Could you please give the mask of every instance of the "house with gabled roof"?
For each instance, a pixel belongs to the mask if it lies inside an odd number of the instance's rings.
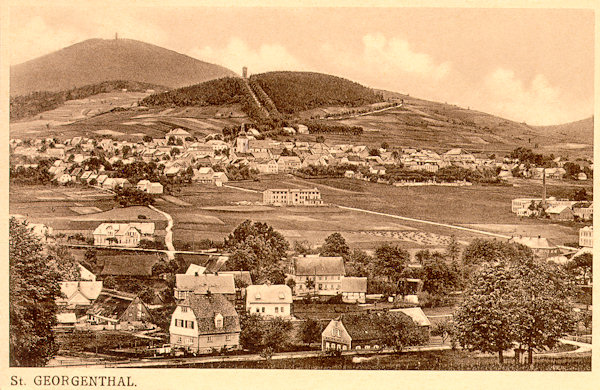
[[[574,214],[572,210],[569,206],[565,205],[558,206],[548,207],[545,211],[551,220],[569,221],[574,219]]]
[[[519,236],[517,237],[513,237],[509,239],[509,242],[520,244],[525,246],[531,249],[535,257],[539,259],[546,259],[550,257],[556,256],[561,254],[561,252],[557,245],[552,241],[547,239],[540,236],[536,237]]]
[[[277,317],[288,318],[291,316],[292,294],[291,288],[286,285],[275,285],[264,284],[260,285],[251,285],[246,288],[246,311],[250,314],[257,314],[263,317]]]
[[[94,245],[99,246],[112,246],[133,247],[137,247],[142,239],[154,240],[155,224],[152,222],[135,222],[131,223],[102,223],[93,231]]]
[[[366,299],[367,285],[367,277],[351,277],[343,276],[341,283],[341,287],[342,301],[346,303],[365,303]]]
[[[234,276],[230,274],[195,274],[191,275],[183,274],[177,274],[174,292],[175,298],[181,300],[186,299],[191,293],[200,294],[222,294],[228,299],[233,302],[235,302],[236,294]]]
[[[342,257],[326,257],[315,255],[299,256],[294,258],[294,269],[295,291],[296,295],[306,295],[310,294],[321,295],[335,295],[340,294],[342,279],[345,275],[345,269]],[[310,288],[306,283],[313,284]]]
[[[90,325],[103,325],[108,329],[140,329],[148,328],[153,320],[152,316],[148,308],[138,295],[131,294],[109,290],[103,290],[92,306],[88,309],[86,322]]]
[[[331,320],[322,333],[322,351],[337,350],[341,351],[350,350],[378,350],[387,347],[387,328],[386,320],[389,321],[391,316],[406,316],[411,319],[424,335],[423,341],[428,339],[430,322],[420,308],[411,308],[406,312],[398,310],[390,311],[386,313],[371,313],[361,312],[344,314],[335,319]]]
[[[178,304],[172,315],[169,331],[170,335],[170,344],[175,348],[182,348],[194,353],[210,353],[215,351],[240,349],[239,337],[241,332],[239,317],[232,303],[223,294],[191,294]]]
[[[70,307],[87,306],[91,305],[93,301],[97,299],[102,289],[103,285],[103,281],[62,281],[64,282],[59,282],[61,291],[61,297],[56,299],[57,305]]]

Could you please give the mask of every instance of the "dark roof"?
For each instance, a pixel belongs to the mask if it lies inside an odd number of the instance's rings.
[[[118,296],[102,292],[89,309],[88,313],[108,318],[119,319],[121,316],[133,301],[133,299],[126,298],[122,296]]]
[[[177,254],[175,258],[184,263],[183,269],[185,270],[188,269],[190,264],[194,264],[202,266],[206,268],[205,273],[214,273],[219,271],[224,265],[227,260],[223,256],[219,256],[208,254]]]
[[[385,331],[383,325],[383,321],[377,321],[377,317],[384,314],[382,313],[351,313],[347,314],[344,314],[339,318],[353,341],[379,340],[385,337]],[[389,313],[395,315],[407,315],[403,313]]]
[[[295,257],[295,275],[345,275],[344,263],[342,257],[332,257],[310,256],[302,257],[304,256]]]
[[[159,257],[154,254],[145,254],[143,255],[130,255],[108,256],[104,257],[104,266],[100,275],[131,276],[152,276],[152,267],[159,261]]]
[[[184,302],[179,306],[187,306],[191,308],[195,316],[198,323],[198,334],[228,333],[241,331],[238,315],[233,305],[221,294],[199,295],[201,294],[189,294]],[[223,328],[216,328],[214,319],[217,314],[223,315]]]

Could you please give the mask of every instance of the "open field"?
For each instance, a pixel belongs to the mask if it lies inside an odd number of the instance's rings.
[[[511,213],[511,200],[520,197],[533,197],[540,196],[541,186],[534,182],[520,182],[518,187],[504,186],[438,187],[398,187],[349,179],[322,179],[306,180],[287,175],[281,178],[274,176],[265,177],[259,182],[249,182],[231,183],[236,186],[260,191],[269,188],[288,186],[292,188],[316,187],[321,190],[323,200],[328,203],[365,209],[419,219],[470,227],[487,227],[490,232],[541,235],[555,239],[559,244],[577,241],[579,225],[568,227],[545,220],[521,218]],[[455,235],[459,240],[469,240],[475,237],[483,237],[472,233],[459,231],[443,227],[431,226],[409,221],[401,221],[403,226],[413,228],[440,236],[443,242],[447,236]],[[569,185],[549,183],[547,195],[561,197],[573,190]],[[399,235],[392,232],[383,234],[378,232],[372,236]],[[362,222],[369,214],[354,215]],[[388,222],[395,221],[390,218],[372,216]],[[364,231],[377,230],[361,224]],[[391,228],[385,230],[408,230]],[[318,213],[318,208],[313,208],[313,212]],[[586,188],[591,192],[591,187]]]
[[[591,354],[585,354],[562,357],[534,356],[534,367],[514,364],[512,359],[507,358],[504,364],[500,365],[495,356],[479,356],[475,353],[459,350],[455,351],[447,350],[445,351],[413,352],[379,355],[375,354],[363,357],[363,359],[355,359],[351,356],[331,357],[315,357],[300,359],[286,359],[265,361],[225,362],[203,364],[198,367],[209,368],[233,368],[306,369],[351,370],[429,370],[474,371],[591,371]]]
[[[27,218],[31,223],[43,223],[51,227],[57,232],[69,234],[80,232],[89,233],[102,222],[116,222],[139,221],[155,222],[156,229],[160,230],[166,227],[167,222],[163,215],[145,207],[138,206],[126,208],[115,207],[113,196],[95,188],[83,187],[28,186],[18,185],[11,185],[9,191],[9,213],[21,215]],[[139,219],[138,215],[144,215],[147,219]]]
[[[158,199],[156,206],[174,217],[174,239],[177,245],[197,242],[203,239],[222,240],[238,225],[246,219],[268,223],[283,234],[292,245],[294,241],[307,241],[314,246],[320,245],[327,236],[339,231],[353,248],[371,250],[384,243],[396,244],[412,253],[420,249],[443,249],[453,235],[463,245],[476,237],[485,238],[481,234],[411,221],[400,221],[389,217],[342,209],[334,206],[314,207],[277,207],[260,205],[263,189],[279,187],[303,188],[314,187],[320,188],[325,203],[353,207],[407,217],[474,228],[507,235],[541,235],[561,244],[577,241],[579,224],[559,224],[548,221],[518,217],[510,212],[511,200],[518,197],[538,196],[541,187],[535,182],[519,182],[518,186],[424,187],[398,187],[348,179],[321,179],[307,180],[288,175],[262,176],[260,181],[231,182],[231,186],[254,190],[259,192],[240,191],[232,188],[196,184],[180,188],[168,201]],[[57,230],[74,231],[93,229],[100,221],[123,221],[138,220],[139,215],[145,215],[147,220],[157,222],[157,229],[164,229],[166,222],[163,216],[147,208],[115,208],[111,196],[95,189],[54,187],[17,187],[10,189],[10,213],[27,215],[34,222],[45,223]],[[569,186],[550,183],[547,194],[561,196],[573,190]],[[100,209],[102,213],[80,214],[92,207]]]

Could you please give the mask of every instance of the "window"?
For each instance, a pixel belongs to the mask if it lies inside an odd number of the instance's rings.
[[[188,308],[184,306],[181,307],[181,312],[185,313],[185,311],[186,313]]]
[[[213,341],[213,336],[208,336],[207,338],[207,342],[210,343],[214,342]]]
[[[281,307],[280,310],[281,313],[284,313],[285,311],[285,309],[284,311],[285,307]]]
[[[275,313],[278,313],[279,312],[279,308],[277,307],[275,307]]]
[[[260,310],[257,306],[256,311],[258,314],[260,311]]]
[[[226,335],[225,337],[225,341],[230,341],[231,339],[231,335]]]
[[[265,307],[262,307],[262,310],[261,310],[263,314],[265,311]]]
[[[215,316],[215,327],[218,328],[222,328],[223,326],[223,316],[219,313],[218,312]]]

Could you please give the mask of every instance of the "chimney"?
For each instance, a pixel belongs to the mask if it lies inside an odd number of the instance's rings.
[[[542,206],[546,206],[546,185],[545,172],[545,168],[543,168],[543,174],[542,172],[543,178],[543,182],[542,199]]]

